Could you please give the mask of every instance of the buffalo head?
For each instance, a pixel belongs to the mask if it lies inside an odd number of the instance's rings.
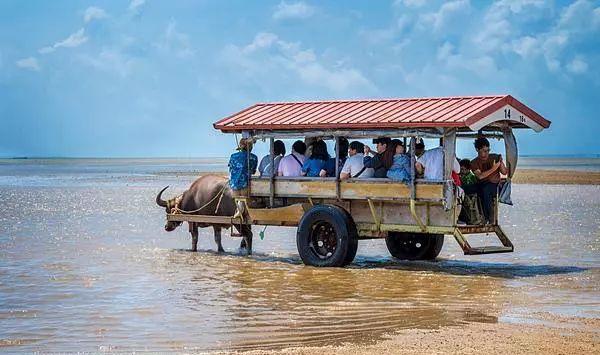
[[[166,201],[162,199],[162,193],[170,186],[166,186],[157,194],[156,198],[156,202],[158,206],[165,208],[167,214],[170,214],[174,212],[178,204],[178,199],[177,197],[170,199]],[[165,225],[165,230],[169,232],[172,231],[183,223],[179,221],[167,221]]]

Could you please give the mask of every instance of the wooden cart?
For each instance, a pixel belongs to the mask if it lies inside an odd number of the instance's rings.
[[[250,176],[248,195],[243,198],[248,212],[244,218],[170,214],[167,219],[174,221],[187,221],[225,225],[241,224],[297,227],[297,244],[299,253],[305,264],[319,266],[343,266],[353,261],[360,239],[384,238],[391,254],[397,258],[415,260],[434,259],[440,252],[445,236],[453,236],[467,255],[511,252],[515,248],[498,223],[498,206],[496,202],[494,223],[483,225],[463,225],[456,222],[461,207],[456,188],[451,177],[452,161],[455,157],[456,140],[484,136],[506,140],[507,155],[512,155],[509,177],[514,173],[516,166],[516,142],[512,129],[529,128],[538,132],[549,127],[550,122],[509,95],[491,96],[375,100],[328,101],[256,104],[215,123],[213,127],[225,133],[236,133],[254,140],[269,140],[272,154],[274,139],[308,138],[335,139],[337,151],[339,138],[358,139],[385,137],[404,139],[410,149],[413,176],[408,184],[379,178],[339,180],[341,166],[336,163],[336,178],[281,177],[273,176],[265,178]],[[414,177],[415,151],[415,138],[442,138],[444,155],[444,179],[437,181],[418,179]],[[483,233],[497,236],[503,246],[472,247],[467,240],[466,235]]]

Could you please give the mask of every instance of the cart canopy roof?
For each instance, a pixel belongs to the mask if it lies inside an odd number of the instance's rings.
[[[439,128],[457,128],[462,131],[477,131],[481,129],[496,129],[506,125],[516,128],[530,128],[538,132],[549,127],[551,122],[508,94],[496,96],[473,96],[426,98],[347,100],[298,102],[258,103],[214,123],[214,128],[229,133],[258,130],[281,131],[349,130],[374,129]]]

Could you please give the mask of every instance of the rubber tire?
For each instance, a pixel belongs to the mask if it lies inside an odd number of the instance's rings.
[[[444,241],[444,235],[442,234],[405,233],[397,232],[390,232],[386,238],[386,245],[391,255],[396,258],[402,260],[433,260],[438,256],[442,249]],[[406,241],[411,241],[415,243],[419,242],[424,246],[417,250],[407,251],[402,247]]]
[[[299,223],[296,240],[298,252],[304,264],[319,267],[340,267],[344,266],[353,260],[355,256],[358,237],[357,238],[356,228],[346,212],[342,209],[336,206],[328,205],[316,205],[304,214]],[[328,222],[333,228],[336,235],[336,249],[332,255],[326,259],[321,258],[310,248],[310,239],[313,226],[320,222]]]
[[[350,213],[340,206],[334,205],[333,207],[340,209],[344,213],[345,213],[348,219],[348,225],[347,227],[350,234],[349,246],[345,261],[344,262],[344,266],[352,263],[356,255],[358,247],[358,232],[356,226]]]

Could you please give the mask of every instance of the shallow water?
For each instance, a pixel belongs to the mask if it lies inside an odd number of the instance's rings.
[[[503,206],[500,220],[516,246],[516,253],[467,257],[448,237],[438,262],[397,262],[390,258],[382,240],[360,241],[356,261],[346,269],[318,269],[302,265],[295,248],[295,229],[268,227],[263,241],[258,238],[259,228],[255,228],[255,255],[249,258],[237,255],[238,238],[224,237],[225,255],[218,255],[209,229],[201,230],[200,253],[189,252],[190,240],[184,227],[170,233],[164,232],[164,210],[154,205],[154,195],[161,186],[172,184],[172,194],[182,191],[191,180],[187,177],[169,177],[168,170],[182,171],[182,166],[144,160],[140,163],[74,166],[65,161],[53,167],[0,168],[0,198],[4,205],[0,220],[0,351],[151,351],[271,348],[298,345],[327,345],[348,342],[373,342],[392,330],[415,328],[433,328],[470,322],[537,321],[539,311],[565,316],[600,318],[600,186],[549,186],[515,185],[513,192],[514,207]],[[191,162],[184,169],[206,171],[208,167]],[[472,244],[489,243],[482,237],[473,239]]]

